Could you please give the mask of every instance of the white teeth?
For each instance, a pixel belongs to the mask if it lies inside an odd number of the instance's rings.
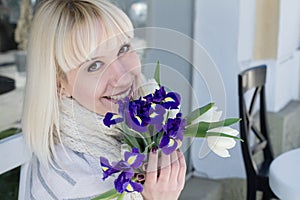
[[[118,100],[123,99],[129,95],[131,90],[129,90],[124,93],[120,95],[112,96],[107,97],[114,100]]]

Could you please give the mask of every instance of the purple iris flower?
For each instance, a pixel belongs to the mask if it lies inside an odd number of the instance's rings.
[[[103,120],[104,125],[107,125],[105,126],[110,127],[112,125],[119,123],[123,121],[123,119],[120,115],[108,112],[108,114],[107,112]]]
[[[132,178],[134,174],[134,170],[132,169],[135,169],[141,166],[146,158],[146,156],[140,153],[138,149],[136,148],[132,148],[132,152],[125,152],[124,154],[125,160],[122,160],[118,162],[113,162],[111,166],[109,162],[106,158],[100,156],[100,162],[103,173],[103,180],[115,173],[122,172],[122,176],[125,176],[126,180]]]
[[[152,102],[156,104],[161,104],[164,108],[169,109],[178,109],[179,104],[181,99],[179,94],[174,92],[169,92],[167,94],[163,86],[159,89],[154,91],[156,92],[152,93],[154,94],[150,94],[144,97],[148,102]]]
[[[108,177],[115,173],[119,172],[121,171],[117,169],[109,164],[109,162],[106,158],[102,157],[100,157],[100,161],[101,167],[103,174],[103,178],[101,179],[105,180]]]
[[[123,113],[125,119],[125,123],[131,128],[139,132],[146,132],[147,130],[147,126],[150,122],[151,120],[149,110],[150,112],[151,104],[141,98],[137,99],[139,100],[134,100],[129,102],[128,105],[127,109],[126,106],[124,108],[124,104],[122,105]]]
[[[130,180],[128,182],[123,185],[123,189],[124,188],[126,192],[132,192],[136,191],[137,192],[141,192],[143,191],[143,187],[142,184],[135,182],[134,182]]]
[[[128,152],[128,151],[124,153],[125,162],[124,160],[120,161],[114,164],[114,168],[115,168],[121,171],[128,171],[132,169],[133,168],[139,168],[143,163],[143,162],[146,158],[147,157],[143,154],[139,153],[139,151],[136,147],[132,148],[132,152]]]
[[[125,161],[123,160],[113,163],[113,165],[110,165],[108,160],[104,157],[100,157],[101,169],[102,167],[103,175],[103,180],[104,180],[111,175],[118,172],[121,172],[117,178],[114,182],[115,188],[119,193],[123,193],[124,191],[129,192],[142,192],[143,188],[142,184],[135,182],[131,180],[134,175],[134,173],[133,169],[141,166],[146,157],[145,155],[139,153],[139,151],[137,148],[133,148],[131,152],[126,152],[124,153]]]
[[[132,152],[125,152],[124,154],[125,160],[131,167],[136,168],[140,167],[143,163],[143,162],[146,158],[147,157],[143,154],[139,153],[139,152],[138,148],[134,148],[136,147],[132,148]]]
[[[133,191],[142,192],[143,190],[143,186],[139,183],[138,183],[131,181],[131,177],[129,178],[127,178],[126,174],[123,173],[122,172],[114,182],[117,192],[122,193],[125,191],[128,192],[135,192]]]
[[[181,118],[182,114],[180,113],[178,113],[174,119],[170,118],[167,121],[167,122],[163,127],[164,134],[160,142],[159,146],[166,155],[168,155],[170,154],[177,148],[178,144],[177,140],[183,141],[184,129],[184,128],[186,124],[186,120]]]
[[[114,162],[113,165],[114,168],[119,171],[123,171],[122,172],[125,176],[126,174],[126,178],[131,178],[134,174],[133,168],[125,161],[122,160],[118,162]]]

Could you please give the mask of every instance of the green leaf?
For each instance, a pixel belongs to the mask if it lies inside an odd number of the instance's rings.
[[[215,132],[209,132],[198,129],[197,131],[196,127],[188,127],[190,128],[185,131],[185,136],[195,137],[202,138],[206,138],[210,136],[214,136],[225,137],[232,138],[238,140],[243,141],[242,139],[236,136],[233,136],[225,133]]]
[[[129,137],[130,136],[134,138],[135,138],[141,148],[143,144],[144,148],[145,147],[149,145],[151,142],[152,141],[148,140],[148,137],[150,140],[150,136],[147,135],[147,132],[143,133],[141,133],[135,130],[131,129],[127,129],[129,128],[126,129],[130,131]],[[144,150],[140,148],[140,152],[141,152]],[[140,142],[138,141],[142,141],[142,143]],[[126,124],[125,126],[127,127]],[[149,143],[147,142],[149,141]]]
[[[244,141],[240,138],[239,137],[230,135],[225,133],[215,132],[207,132],[207,133],[206,137],[213,136],[226,137],[231,138],[242,141],[242,142]]]
[[[110,200],[119,196],[121,195],[116,191],[116,189],[114,188],[110,190],[104,193],[103,193],[100,195],[92,199],[93,200]]]
[[[137,140],[137,138],[132,135],[128,127],[127,126],[122,124],[122,129],[118,128],[117,129],[123,133],[126,143],[132,147],[136,147],[137,148],[141,151],[141,148]]]
[[[206,112],[213,107],[214,103],[210,103],[202,107],[196,109],[190,113],[185,117],[187,124],[187,125],[192,123],[192,121],[193,121]]]
[[[147,133],[144,133],[144,137],[147,142],[147,145],[145,146],[148,146],[152,143],[153,139],[152,141],[151,136],[149,132],[145,132]]]
[[[157,133],[157,137],[155,142],[158,147],[159,145],[159,144],[161,140],[161,139],[163,136],[164,132],[162,131],[161,131]]]
[[[155,71],[154,78],[158,84],[160,88],[161,85],[160,82],[160,63],[158,60],[157,63]]]
[[[185,128],[184,135],[186,137],[192,137],[205,138],[207,129],[202,128],[200,123],[198,124],[194,124],[189,126]]]
[[[216,122],[198,122],[200,123],[190,125],[185,128],[185,132],[184,135],[188,137],[202,137],[202,138],[206,137],[206,134],[208,130],[219,127],[228,126],[229,126],[241,120],[238,118],[229,118],[224,120]]]

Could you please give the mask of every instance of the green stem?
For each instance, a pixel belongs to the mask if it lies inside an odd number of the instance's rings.
[[[125,196],[126,192],[124,192],[116,199],[119,200],[123,200],[123,199]]]
[[[110,200],[119,196],[121,195],[116,191],[116,189],[114,188],[110,190],[104,193],[103,193],[100,195],[92,199],[93,200]]]

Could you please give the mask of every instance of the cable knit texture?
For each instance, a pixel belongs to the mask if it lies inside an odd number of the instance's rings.
[[[121,156],[120,152],[122,135],[114,128],[109,128],[104,125],[102,121],[103,117],[92,112],[86,109],[82,106],[78,104],[75,100],[66,97],[61,100],[60,108],[61,110],[60,116],[61,128],[60,126],[62,144],[75,151],[85,153],[98,158],[101,156],[107,157],[113,161],[119,160]]]

